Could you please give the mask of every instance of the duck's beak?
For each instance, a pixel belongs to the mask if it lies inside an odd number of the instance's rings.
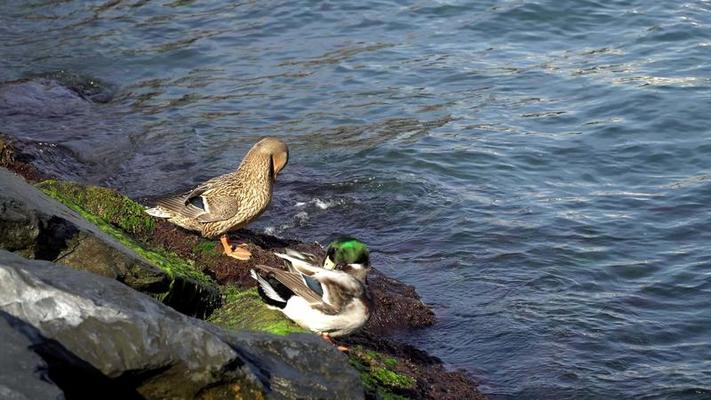
[[[278,172],[275,161],[274,156],[270,156],[270,174],[273,182],[275,182],[278,174]]]
[[[287,165],[288,161],[288,152],[279,152],[271,155],[271,159],[273,175],[273,179],[276,180],[276,177],[281,170]]]
[[[326,258],[324,261],[323,267],[326,269],[331,270],[335,269],[336,265],[330,258],[331,257],[326,257]]]

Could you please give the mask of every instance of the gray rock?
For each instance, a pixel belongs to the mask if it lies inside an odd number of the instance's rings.
[[[165,273],[137,258],[131,251],[69,208],[49,197],[8,170],[0,167],[0,185],[3,189],[0,193],[0,224],[4,228],[0,234],[0,247],[33,258],[55,261],[59,258],[70,259],[67,256],[71,249],[80,246],[82,241],[92,238],[95,243],[87,245],[95,253],[98,247],[103,247],[110,259],[119,259],[121,262],[101,267],[94,265],[95,272],[102,270],[102,275],[114,278],[124,278],[128,269],[126,265],[138,265],[151,276],[156,283],[167,279]],[[69,263],[65,265],[83,269],[81,265]]]
[[[48,377],[48,367],[44,360],[30,349],[33,342],[11,326],[7,319],[12,320],[12,316],[0,312],[0,335],[3,341],[0,351],[0,398],[10,400],[26,400],[59,399],[63,398],[62,391],[51,382]]]
[[[27,260],[15,254],[0,250],[0,310],[21,321],[36,332],[33,336],[51,370],[57,371],[55,381],[65,392],[87,397],[105,398],[108,393],[120,393],[122,398],[143,397],[150,399],[207,397],[212,398],[251,398],[263,391],[271,398],[364,398],[358,375],[348,365],[346,357],[313,335],[294,335],[282,337],[265,334],[224,331],[205,322],[185,316],[164,305],[113,280],[82,271],[77,271],[48,262]]]
[[[110,236],[67,207],[46,195],[6,169],[0,167],[0,227],[0,248],[15,252],[29,258],[53,261],[76,269],[85,270],[120,281],[142,292],[160,297],[168,304],[189,315],[202,316],[207,315],[220,304],[220,293],[215,287],[181,277],[171,278],[163,271],[150,264]],[[180,299],[190,299],[189,303]]]
[[[46,117],[55,117],[87,112],[92,103],[81,96],[76,92],[51,79],[38,79],[36,80],[26,80],[6,83],[0,86],[0,115],[7,116],[22,114]]]

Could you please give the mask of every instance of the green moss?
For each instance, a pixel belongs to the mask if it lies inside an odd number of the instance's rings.
[[[396,366],[398,361],[393,358],[384,358],[383,361],[385,365],[391,368]]]
[[[141,238],[151,235],[155,228],[155,221],[144,212],[144,208],[140,205],[111,189],[62,181],[48,180],[37,184],[37,187],[49,195],[65,203],[70,202],[76,205],[80,205],[83,210],[124,231],[131,235]]]
[[[361,346],[356,346],[350,350],[349,359],[351,365],[359,372],[361,380],[367,392],[378,399],[385,400],[394,400],[407,399],[401,393],[414,389],[416,385],[416,378],[394,370],[398,363],[396,359],[374,351],[365,351]]]
[[[220,254],[214,250],[218,247],[216,247],[216,243],[213,241],[209,241],[201,239],[193,248],[193,252],[196,254]]]
[[[375,379],[384,385],[395,388],[410,389],[414,387],[416,381],[413,377],[403,374],[397,373],[384,367],[371,367],[370,372]]]
[[[37,185],[42,191],[66,205],[103,231],[108,234],[143,258],[148,262],[166,272],[171,279],[186,278],[204,284],[214,284],[211,279],[195,267],[193,263],[185,260],[172,253],[157,249],[150,249],[131,238],[127,233],[141,232],[146,233],[154,228],[152,219],[143,213],[143,207],[109,189],[87,186],[84,194],[81,190],[82,185],[68,182],[52,181],[44,181]],[[108,202],[104,205],[100,204],[102,199]],[[121,216],[124,210],[127,217]],[[84,200],[89,201],[85,207]]]
[[[256,331],[262,331],[280,335],[306,331],[285,317],[281,312],[267,308],[261,299],[256,289],[242,289],[230,285],[222,288],[223,296],[223,306],[214,312],[209,319],[211,323],[230,329],[240,329]]]

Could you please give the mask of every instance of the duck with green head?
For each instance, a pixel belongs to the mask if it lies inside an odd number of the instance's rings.
[[[362,242],[349,236],[335,240],[327,247],[325,259],[318,265],[315,256],[286,249],[284,253],[274,253],[289,262],[289,270],[259,265],[258,269],[267,274],[264,278],[253,269],[250,274],[259,283],[259,292],[262,298],[269,306],[277,308],[289,318],[301,326],[317,333],[329,341],[331,337],[348,335],[361,328],[367,321],[371,314],[372,304],[367,292],[367,274],[370,268],[369,248]]]

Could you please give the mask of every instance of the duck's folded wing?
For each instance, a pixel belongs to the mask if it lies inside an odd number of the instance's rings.
[[[163,198],[156,201],[156,206],[186,218],[197,219],[201,215],[205,213],[204,209],[196,206],[191,203],[186,203],[184,195]]]
[[[364,288],[356,279],[345,273],[340,271],[333,271],[324,269],[311,278],[319,281],[324,293],[323,297],[327,299],[329,305],[335,309],[340,310],[347,306],[354,298],[358,298],[364,296]]]
[[[283,253],[273,252],[276,256],[288,261],[290,270],[293,272],[298,272],[310,276],[322,270],[322,268],[315,265],[319,263],[318,257],[310,253],[303,253],[287,248],[285,248]]]
[[[302,274],[287,271],[262,265],[257,265],[256,267],[266,272],[270,273],[281,283],[294,292],[294,294],[304,299],[311,305],[318,308],[327,313],[334,314],[338,312],[336,308],[329,304],[324,302],[321,296],[306,285],[301,275]]]
[[[234,197],[228,196],[211,196],[215,189],[208,183],[199,186],[187,194],[164,198],[157,201],[158,206],[187,218],[191,218],[203,223],[222,221],[233,217],[239,209],[239,202]]]

